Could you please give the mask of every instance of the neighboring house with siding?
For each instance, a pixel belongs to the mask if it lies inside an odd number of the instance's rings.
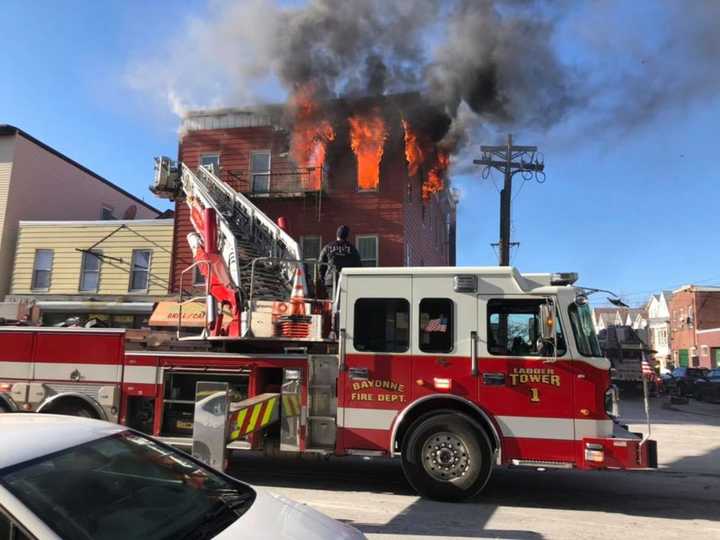
[[[77,315],[83,323],[89,319],[98,319],[116,327],[138,328],[146,325],[154,303],[167,296],[169,284],[173,237],[173,219],[151,219],[146,220],[96,221],[20,221],[16,252],[9,299],[20,302],[27,301],[37,304],[42,314],[42,322],[46,325],[58,323]]]
[[[652,295],[647,304],[646,309],[648,316],[648,330],[650,341],[650,347],[656,351],[655,356],[656,361],[660,362],[662,367],[669,367],[672,363],[672,352],[670,344],[671,335],[670,318],[670,310],[669,306],[672,295],[672,291],[663,291],[659,293]]]
[[[152,219],[161,213],[157,209],[16,127],[8,125],[0,125],[0,301],[8,292],[11,285],[12,268],[18,234],[18,223],[22,220],[92,220],[125,218]]]

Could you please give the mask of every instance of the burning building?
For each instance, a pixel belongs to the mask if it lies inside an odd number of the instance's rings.
[[[268,107],[249,110],[227,109],[189,112],[183,118],[178,158],[192,168],[202,165],[213,167],[218,175],[235,189],[248,197],[272,219],[284,218],[290,234],[300,241],[305,259],[317,258],[323,245],[334,239],[338,224],[346,224],[366,266],[390,266],[455,265],[455,203],[447,174],[449,153],[439,144],[449,125],[449,119],[436,111],[416,93],[354,99],[314,100],[311,94],[300,91],[283,107]],[[181,272],[192,258],[185,237],[191,229],[186,204],[176,204],[174,286],[178,287]]]

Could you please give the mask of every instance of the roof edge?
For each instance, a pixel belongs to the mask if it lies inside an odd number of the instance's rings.
[[[15,126],[7,124],[0,124],[0,136],[19,135],[82,171],[126,196],[150,210],[159,214],[163,212],[143,200],[103,177],[52,147],[19,128]]]
[[[150,219],[128,220],[56,220],[52,221],[40,220],[19,220],[19,226],[56,226],[60,225],[65,226],[106,226],[115,227],[123,225],[145,225],[158,226],[162,225],[169,226],[173,225],[174,219],[171,218],[167,219]]]

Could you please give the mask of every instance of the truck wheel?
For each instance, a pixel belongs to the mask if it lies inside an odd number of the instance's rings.
[[[419,419],[410,429],[404,438],[402,453],[402,465],[407,480],[418,493],[427,498],[449,501],[458,501],[474,496],[484,488],[492,472],[492,449],[486,433],[481,427],[464,415],[455,413],[443,413]]]
[[[58,405],[42,411],[51,414],[56,414],[96,419],[100,419],[97,413],[90,406],[83,403],[79,400],[70,400],[70,401],[59,403]]]

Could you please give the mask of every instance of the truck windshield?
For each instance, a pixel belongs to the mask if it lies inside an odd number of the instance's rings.
[[[13,494],[62,538],[68,540],[117,540],[129,538],[158,539],[212,537],[227,527],[248,509],[254,501],[255,493],[250,487],[238,482],[234,482],[195,462],[183,454],[135,433],[127,431],[0,470],[0,483]]]
[[[602,354],[595,332],[590,309],[588,304],[579,305],[573,302],[568,309],[572,328],[575,338],[578,350],[581,355],[591,357],[600,357]]]

